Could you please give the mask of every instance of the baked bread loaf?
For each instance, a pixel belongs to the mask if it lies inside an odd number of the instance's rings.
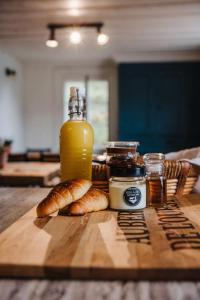
[[[82,197],[82,198],[75,202],[71,204],[59,214],[65,213],[73,215],[83,215],[89,212],[93,212],[106,209],[108,206],[108,195],[104,192],[100,190],[92,188]]]
[[[58,211],[58,210],[63,208],[73,202],[79,199],[88,191],[92,184],[93,183],[89,180],[83,179],[79,179],[75,180],[63,182],[53,188],[47,196],[48,197],[44,198],[37,208],[37,216],[40,217],[44,217],[49,215],[54,212]]]

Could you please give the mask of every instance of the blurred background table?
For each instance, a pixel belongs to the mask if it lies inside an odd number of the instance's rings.
[[[0,186],[51,186],[53,181],[59,181],[60,168],[60,164],[58,163],[35,162],[9,162],[4,168],[0,170]],[[57,183],[59,182],[54,182]]]

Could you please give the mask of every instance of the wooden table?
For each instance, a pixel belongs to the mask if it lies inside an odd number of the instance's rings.
[[[119,299],[128,300],[136,299],[145,300],[166,300],[170,300],[174,299],[183,300],[188,299],[195,300],[200,298],[200,282],[152,282],[142,281],[138,282],[126,281],[127,282],[115,281],[110,282],[104,281],[75,281],[61,280],[57,281],[43,280],[14,280],[4,279],[0,281],[1,300],[12,300],[16,299],[25,300],[29,299],[46,300],[60,299],[73,300],[86,299],[91,300],[95,299],[100,300],[106,299],[121,300]],[[0,232],[4,231],[4,230],[38,202],[38,200],[44,197],[49,190],[45,188],[0,188]]]
[[[60,164],[58,163],[33,162],[32,162],[9,162],[6,166],[5,168],[0,170],[0,186],[29,186],[27,185],[34,186],[36,185],[41,186],[45,186],[55,177],[59,175],[60,169]]]

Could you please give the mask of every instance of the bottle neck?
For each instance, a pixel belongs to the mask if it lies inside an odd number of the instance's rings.
[[[78,113],[72,113],[70,114],[69,115],[69,120],[76,121],[84,121],[87,119],[83,116],[85,115],[82,113],[76,114]]]
[[[79,91],[77,88],[72,87],[70,90],[70,97],[68,105],[68,112],[70,120],[78,121],[82,121],[86,119],[86,101],[85,97],[80,96]]]
[[[162,162],[158,163],[148,164],[145,165],[146,173],[147,176],[157,177],[158,176],[163,176],[164,172],[164,166]]]

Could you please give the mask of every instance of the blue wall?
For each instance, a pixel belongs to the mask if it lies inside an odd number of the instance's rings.
[[[137,140],[141,142],[140,153],[153,152],[168,152],[200,145],[200,63],[163,63],[119,64],[118,69],[119,97],[119,140]]]

